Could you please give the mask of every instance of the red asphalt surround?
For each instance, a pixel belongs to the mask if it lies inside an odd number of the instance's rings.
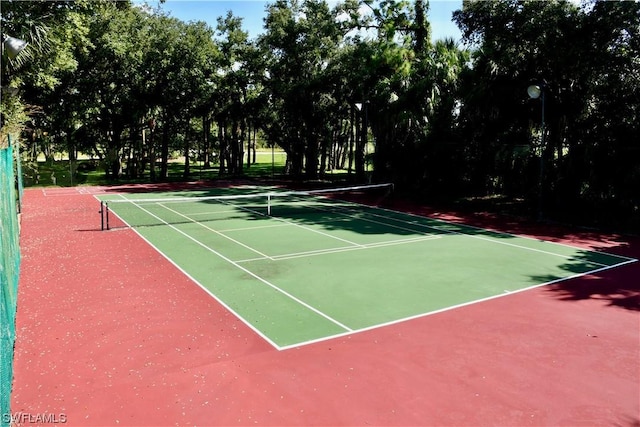
[[[274,349],[184,275],[130,229],[99,232],[98,202],[92,195],[64,189],[26,189],[23,207],[21,244],[23,257],[19,290],[12,412],[26,414],[64,414],[68,425],[106,426],[153,425],[320,425],[537,426],[640,425],[640,262],[386,327],[281,352]],[[543,235],[538,230],[481,217],[466,217],[468,222],[593,248],[636,258],[640,257],[640,239],[590,233],[569,233],[559,228]],[[437,218],[461,219],[452,215],[428,211]]]

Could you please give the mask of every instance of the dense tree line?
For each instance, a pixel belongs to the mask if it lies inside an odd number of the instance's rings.
[[[2,93],[3,135],[21,127],[24,156],[64,150],[72,157],[79,151],[93,153],[105,162],[108,175],[166,179],[169,156],[177,151],[186,157],[185,174],[189,175],[189,159],[198,157],[208,164],[218,161],[220,174],[241,174],[250,164],[257,137],[286,151],[290,176],[299,179],[319,179],[332,169],[347,169],[353,181],[394,181],[399,187],[433,197],[485,196],[499,194],[526,201],[532,209],[556,216],[586,213],[591,219],[614,220],[624,226],[640,224],[640,2],[568,1],[466,1],[453,17],[463,34],[464,46],[449,40],[431,40],[428,0],[347,0],[338,4],[317,0],[275,0],[267,6],[263,34],[250,40],[240,18],[229,12],[213,28],[202,22],[183,23],[161,11],[112,0],[30,1],[2,0],[2,32],[31,42],[24,55],[11,60],[3,56],[2,86],[20,87],[21,95]],[[544,90],[544,129],[541,124],[542,100],[529,99],[526,88],[534,83]]]
[[[481,2],[465,4],[464,10],[455,13],[455,18],[466,39],[478,43],[474,52],[474,65],[465,81],[462,132],[470,143],[465,148],[476,153],[474,163],[466,169],[476,177],[472,182],[483,187],[475,190],[516,194],[531,198],[534,191],[541,191],[543,209],[572,216],[584,214],[604,220],[614,218],[637,227],[640,222],[640,129],[639,125],[640,91],[640,5],[636,2],[593,2],[579,8],[568,2]],[[540,135],[540,100],[522,99],[523,89],[534,81],[545,86],[545,136]],[[539,171],[541,160],[544,168]]]

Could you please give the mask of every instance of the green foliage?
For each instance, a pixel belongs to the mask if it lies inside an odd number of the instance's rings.
[[[16,135],[19,135],[23,125],[28,119],[24,104],[20,100],[17,96],[11,95],[2,95],[2,128],[0,132],[0,150],[9,147],[9,137],[10,135],[15,141]]]
[[[511,1],[465,2],[463,10],[456,13],[455,18],[467,40],[476,44],[473,69],[465,75],[466,96],[463,102],[464,132],[470,136],[469,145],[475,151],[475,159],[471,157],[470,171],[476,178],[476,190],[488,192],[505,192],[535,200],[537,192],[543,196],[540,202],[548,214],[575,216],[589,210],[600,222],[607,216],[621,222],[638,216],[640,209],[637,190],[640,164],[632,153],[637,150],[638,118],[638,69],[640,50],[637,42],[640,29],[640,5],[636,2],[595,2],[578,7],[574,3],[563,1],[543,2]],[[545,147],[540,147],[540,102],[526,99],[526,87],[533,82],[545,84]],[[529,145],[528,159],[516,159],[516,149]],[[512,152],[505,161],[499,161],[499,153]],[[520,182],[518,186],[506,186],[506,182]],[[544,163],[544,172],[538,172],[540,162]],[[538,173],[543,186],[537,187]]]
[[[158,10],[110,0],[32,1],[3,0],[2,31],[30,42],[27,50],[12,62],[3,57],[2,86],[22,89],[20,96],[2,96],[2,135],[23,129],[23,152],[33,161],[41,151],[51,160],[54,152],[69,152],[73,169],[77,151],[93,154],[106,164],[109,179],[170,179],[172,152],[185,158],[182,177],[194,176],[190,167],[195,158],[202,159],[208,170],[214,158],[219,161],[218,174],[244,174],[252,164],[257,139],[266,138],[265,147],[280,146],[287,154],[286,171],[297,179],[319,179],[334,169],[346,170],[349,180],[393,180],[397,186],[435,197],[481,196],[499,194],[526,200],[532,208],[542,201],[548,214],[559,216],[587,211],[602,216],[612,212],[623,221],[635,221],[640,216],[638,143],[640,60],[640,4],[636,2],[591,2],[510,0],[466,1],[453,17],[463,33],[467,49],[450,40],[431,40],[428,0],[347,0],[338,4],[319,0],[277,0],[268,5],[263,35],[250,41],[240,18],[231,13],[219,18],[215,29],[202,22],[184,23]],[[534,82],[545,85],[545,129],[542,135],[540,100],[528,100],[525,87]]]
[[[309,179],[318,178],[320,148],[327,145],[326,140],[331,132],[330,128],[332,111],[337,104],[332,92],[334,82],[330,72],[341,38],[347,30],[337,22],[337,16],[344,11],[340,8],[330,9],[324,1],[306,0],[301,3],[280,0],[269,6],[268,15],[265,21],[266,32],[259,41],[261,48],[268,55],[265,66],[267,77],[264,82],[269,108],[267,115],[276,115],[275,120],[265,124],[265,132],[268,138],[282,147],[288,153],[292,174],[297,177],[303,176],[303,171]]]

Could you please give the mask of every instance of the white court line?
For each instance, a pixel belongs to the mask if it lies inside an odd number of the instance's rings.
[[[440,237],[435,237],[431,234],[417,230],[413,228],[404,227],[370,219],[338,212],[335,212],[336,208],[325,210],[326,212],[339,214],[347,218],[383,225],[384,226],[414,233],[419,233],[428,238],[421,237],[376,243],[372,244],[360,244],[317,230],[299,224],[282,218],[269,216],[257,211],[238,206],[237,209],[244,210],[281,222],[283,226],[287,225],[294,226],[339,240],[347,243],[352,246],[316,250],[272,256],[263,255],[262,257],[239,260],[235,262],[242,263],[267,259],[275,261],[290,259],[355,250],[409,243],[413,241],[432,240]],[[254,229],[274,227],[279,225],[268,225],[270,226],[249,227],[237,229],[229,229],[221,230],[220,233],[224,233],[233,231],[255,230]],[[326,221],[319,221],[318,223],[334,222],[336,220],[328,220]],[[233,241],[244,246],[243,244],[230,238]],[[234,205],[227,201],[222,201],[224,203]],[[422,224],[417,224],[419,228],[423,227]],[[184,217],[195,222],[192,218]]]
[[[422,224],[416,221],[412,222],[382,215],[371,212],[368,214],[389,220],[407,224],[419,225],[419,227],[431,229],[446,233],[460,235],[481,240],[525,250],[546,254],[567,259],[576,259],[576,255],[565,255],[530,247],[520,245],[486,237],[474,235],[458,231],[447,230],[441,227],[433,226]],[[507,236],[512,236],[515,238],[527,238],[526,236],[520,236],[484,229],[477,227],[468,226],[464,224],[457,224],[435,219],[433,220],[459,227],[470,227],[476,229],[490,232]],[[562,246],[578,250],[611,256],[629,260],[635,259],[616,255],[584,249],[568,245],[562,245]],[[584,261],[588,263],[604,267],[610,264],[605,264],[594,261]],[[407,213],[400,212],[401,214],[415,216],[424,219],[431,219],[433,218],[422,217]],[[546,244],[555,242],[550,242],[542,240],[528,238],[534,240]],[[379,209],[385,211],[390,211],[385,209],[376,207],[373,209]]]
[[[194,238],[146,209],[134,203],[133,204],[145,212],[189,239],[200,246],[214,254],[225,261],[233,265],[245,273],[251,276],[297,303],[322,317],[348,332],[352,332],[352,329],[345,325],[291,294],[275,285],[225,256],[219,252]],[[234,312],[238,317],[248,324],[243,317]],[[281,347],[275,346],[279,349]]]
[[[511,233],[474,226],[462,223],[458,223],[430,217],[374,206],[367,205],[354,202],[349,202],[354,205],[367,207],[372,210],[376,210],[409,216],[423,220],[430,220],[445,224],[459,228],[468,228],[528,240],[589,252],[631,261],[638,261],[637,259],[602,251],[598,251],[591,249],[577,247],[569,244],[540,239],[524,235],[518,235]],[[443,232],[471,237],[489,241],[500,244],[505,244],[507,243],[496,239],[485,238],[462,232],[448,230],[435,226],[431,226],[414,221],[411,222],[371,212],[372,215],[398,222],[404,222],[410,224],[417,224],[423,227],[429,228]],[[548,251],[548,254],[564,257],[568,257]],[[524,249],[531,249],[524,246],[510,245]],[[608,264],[603,264],[595,263],[601,265],[605,266]]]
[[[172,212],[177,214],[194,223],[206,229],[239,245],[267,259],[272,259],[269,255],[263,253],[245,244],[222,233],[208,226],[201,222],[199,222],[175,210],[168,207],[161,203],[158,203],[158,205]]]
[[[237,312],[233,308],[228,305],[221,299],[216,296],[212,291],[207,288],[188,272],[162,251],[136,229],[129,224],[115,212],[113,212],[124,224],[160,254],[164,258],[191,280],[204,291],[218,302],[222,306],[231,313],[243,323],[272,346],[280,351],[281,347],[256,327],[246,320]],[[123,199],[127,200],[124,195],[120,195]],[[139,209],[141,207],[136,205]]]
[[[341,337],[353,335],[413,320],[456,309],[504,297],[510,296],[537,288],[588,275],[594,274],[638,261],[634,258],[614,265],[608,266],[558,279],[520,289],[513,290],[508,293],[503,293],[451,306],[390,321],[354,330],[350,332],[341,333],[280,347],[281,351],[305,346],[334,339]]]
[[[350,251],[361,250],[375,248],[405,244],[440,239],[442,236],[432,236],[434,235],[405,239],[401,239],[383,242],[380,242],[365,244],[361,247],[349,246],[334,248],[314,250],[288,254],[276,255],[269,258],[272,261],[276,261],[300,258],[305,257],[338,253]],[[238,263],[243,263],[257,261],[267,259],[265,258],[253,258],[235,261]]]
[[[352,209],[353,208],[343,208],[339,206],[334,207],[326,212],[336,213],[340,215],[344,216],[348,218],[352,218],[357,220],[369,222],[382,225],[387,227],[394,228],[405,231],[409,231],[413,233],[419,233],[425,235],[429,235],[429,233],[411,228],[390,224],[389,222],[378,221],[360,216],[339,212],[343,210],[354,212],[357,214],[365,215],[369,214],[365,211]],[[395,219],[387,217],[381,215],[371,214],[371,215],[383,218],[386,220],[390,219],[393,220]],[[398,222],[402,222],[408,224],[416,225],[415,222],[401,221],[395,221]],[[421,224],[416,224],[419,225],[418,229],[419,228],[424,228]]]
[[[536,252],[567,259],[576,259],[575,255],[565,255],[530,247],[523,246],[486,237],[473,235],[458,231],[447,230],[440,227],[426,225],[416,221],[408,221],[378,214],[371,212],[364,212],[363,215],[370,215],[392,221],[407,224],[415,225],[419,228],[425,228],[447,233],[452,234],[460,235],[494,243],[509,246],[520,249]],[[331,209],[326,211],[340,214],[349,218],[370,222],[407,231],[420,232],[414,228],[403,227],[394,225],[389,223],[339,212],[340,210],[354,212],[354,209],[337,206]],[[368,246],[355,243],[296,223],[275,217],[276,220],[327,236],[335,239],[340,240],[360,248],[365,248]],[[230,239],[239,244],[262,255],[268,259],[283,259],[278,257],[270,257],[252,248],[230,238]],[[509,234],[484,229],[476,227],[468,226],[477,229],[510,236],[517,238],[522,237]],[[592,261],[585,261],[589,263],[603,267],[610,265]],[[461,225],[435,219],[438,221],[453,225],[457,227],[467,227],[467,225]],[[246,210],[264,216],[268,216],[259,212],[240,207],[240,209]],[[578,250],[582,249],[567,245],[563,246]],[[377,207],[369,207],[375,209],[387,210]],[[341,251],[347,250],[342,248],[335,249]],[[551,242],[536,240],[545,243],[554,243]],[[622,256],[612,255],[621,258],[627,258]],[[300,257],[301,255],[294,255],[291,257]],[[184,217],[195,222],[192,218]],[[598,252],[586,250],[589,252],[599,253]],[[350,204],[356,204],[352,202],[347,202]],[[421,233],[427,235],[427,232]],[[247,262],[243,260],[239,262]],[[207,227],[212,231],[217,232]]]
[[[247,231],[263,229],[272,228],[285,227],[289,227],[293,225],[291,224],[283,223],[280,223],[276,224],[264,225],[260,226],[248,227],[237,228],[227,229],[218,230],[222,233],[230,232],[243,231]]]
[[[440,236],[426,236],[420,237],[406,239],[402,239],[384,242],[378,242],[362,245],[362,247],[347,247],[332,249],[312,251],[307,255],[306,253],[289,254],[274,256],[272,257],[274,261],[284,260],[304,257],[307,256],[319,255],[358,250],[400,245],[425,241],[440,239]]]
[[[355,247],[363,247],[360,244],[317,230],[279,218],[269,216],[257,211],[239,206],[236,209],[244,210],[264,217],[282,222],[284,224],[298,227],[337,240],[347,243]],[[268,259],[272,259],[272,257],[261,252],[226,235],[219,231],[213,229],[196,220],[191,218],[188,216],[170,208],[161,203],[159,203],[162,207],[179,215],[190,221],[198,224],[205,228],[230,240],[237,244],[242,246]],[[228,202],[222,201],[226,204],[231,204]],[[225,230],[226,232],[230,230]],[[252,229],[257,227],[253,227]]]
[[[260,229],[280,227],[297,226],[297,224],[293,222],[284,222],[280,221],[280,223],[276,224],[246,227],[225,229],[218,230],[223,233],[227,232],[244,231],[256,230]],[[337,219],[328,219],[326,220],[320,220],[314,221],[314,224],[319,224],[334,223]],[[267,217],[267,218],[275,220],[277,217]],[[189,214],[189,216],[193,216],[198,214]],[[347,218],[352,218],[348,216],[344,216]],[[227,211],[230,212],[237,212],[235,211]]]
[[[208,215],[227,214],[234,213],[238,212],[236,211],[238,210],[225,210],[223,211],[216,211],[204,212],[192,213],[188,214],[191,216]],[[153,203],[157,203],[159,202],[155,202]]]
[[[322,235],[326,237],[344,242],[358,247],[363,245],[344,239],[338,237],[333,235],[298,224],[294,222],[289,221],[282,218],[270,216],[255,210],[249,209],[244,208],[240,206],[236,206],[236,208],[250,212],[288,224],[297,227]],[[227,202],[223,201],[223,203],[229,203]],[[234,207],[235,205],[230,204]]]
[[[258,211],[241,206],[233,205],[232,200],[223,199],[219,199],[220,202],[232,206],[236,209],[242,210],[278,221],[285,225],[289,225],[297,227],[337,240],[344,242],[356,248],[366,248],[369,246],[347,240],[288,220],[282,218],[270,216]],[[425,235],[431,235],[428,233],[419,231],[414,228],[409,228],[391,224],[386,222],[378,221],[368,218],[363,218],[345,214],[336,211],[340,207],[333,207],[329,206],[330,208],[324,211],[331,213],[337,213],[348,218],[379,224],[384,226],[414,233],[419,233]],[[272,227],[277,225],[269,225],[271,226],[250,227],[235,229],[227,229],[218,231],[205,227],[217,233],[224,233],[234,231],[241,231]],[[172,210],[174,212],[193,222],[198,222],[191,218],[191,216],[208,214],[207,213],[191,214],[187,216],[179,212]],[[259,252],[233,239],[229,239],[256,252]],[[331,219],[326,221],[318,221],[318,224],[329,222],[333,222]],[[271,257],[264,255],[267,259],[274,259],[278,256]],[[344,248],[336,248],[341,251]],[[355,204],[352,202],[346,202],[350,204]],[[246,262],[245,259],[239,262]],[[227,211],[231,213],[236,211]],[[423,225],[418,224],[420,228]]]

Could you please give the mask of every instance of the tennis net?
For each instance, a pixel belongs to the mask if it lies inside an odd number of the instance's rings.
[[[106,230],[125,227],[143,227],[198,222],[262,220],[272,217],[300,218],[322,220],[335,214],[337,210],[354,209],[355,203],[378,205],[393,191],[393,184],[387,183],[347,187],[306,190],[292,190],[272,189],[268,191],[258,187],[249,187],[229,189],[209,195],[196,195],[186,196],[171,194],[166,195],[148,194],[142,198],[138,193],[135,199],[122,195],[100,201],[101,229]]]

